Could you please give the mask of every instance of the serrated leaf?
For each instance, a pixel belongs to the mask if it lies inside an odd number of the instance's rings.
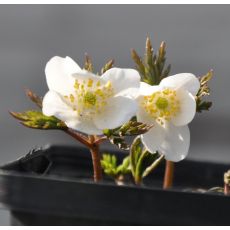
[[[136,184],[140,184],[142,181],[144,177],[145,177],[156,168],[164,157],[162,154],[159,158],[159,156],[158,152],[154,153],[151,153],[145,149],[141,141],[140,137],[137,137],[133,142],[130,149],[130,165],[132,174],[134,178],[134,180]]]
[[[197,99],[197,107],[196,111],[201,113],[203,111],[207,111],[211,108],[212,104],[212,102],[208,101],[198,101]]]
[[[110,143],[117,146],[119,149],[125,150],[129,150],[129,147],[131,146],[128,145],[123,137],[110,136],[109,139]]]
[[[154,54],[150,38],[148,37],[147,36],[146,43],[145,59],[143,61],[141,58],[134,49],[132,50],[131,51],[131,56],[136,65],[136,68],[139,72],[141,76],[141,80],[151,85],[158,85],[162,79],[168,76],[171,68],[171,65],[165,66],[166,58],[166,43],[162,42],[158,51],[157,54]]]
[[[141,143],[141,139],[139,136],[135,138],[130,148],[130,156],[131,170],[133,175],[135,175],[136,169],[137,164],[142,152],[141,145],[140,147]]]
[[[152,129],[152,125],[143,124],[143,123],[132,120],[129,121],[120,127],[117,127],[119,128],[109,130],[107,129],[103,131],[105,136],[109,137],[113,136],[116,137],[131,136],[140,135],[146,133],[151,127]]]
[[[145,79],[145,68],[144,64],[142,60],[138,55],[136,51],[133,49],[131,51],[131,56],[136,65],[136,68],[140,74],[143,80],[144,77]]]
[[[85,58],[84,69],[90,72],[93,72],[93,66],[91,57],[86,53],[85,54]]]
[[[106,63],[102,68],[101,70],[101,74],[103,74],[108,70],[112,68],[114,64],[114,60],[112,59]]]
[[[208,73],[203,76],[199,78],[200,84],[200,88],[196,96],[197,112],[201,112],[205,110],[209,110],[212,105],[212,102],[203,100],[203,97],[211,95],[210,94],[210,89],[208,85],[209,81],[212,79],[213,75],[213,71],[211,69]]]
[[[67,128],[65,124],[54,116],[45,116],[42,112],[38,111],[27,111],[22,113],[10,112],[10,113],[13,117],[21,121],[20,123],[26,126],[26,127],[38,129],[65,129]]]
[[[115,155],[107,154],[103,154],[102,157],[101,164],[105,174],[109,175],[110,176],[115,178],[113,179],[115,179],[121,175],[124,175],[130,173],[129,164],[129,156],[125,157],[120,165],[117,165],[117,158]]]
[[[117,173],[121,175],[122,175],[126,174],[131,173],[130,164],[130,156],[128,156],[124,158],[122,162],[117,168]]]
[[[116,170],[116,156],[108,154],[103,154],[102,157],[101,161],[101,165],[105,173],[106,174],[110,176],[115,177],[117,175]]]

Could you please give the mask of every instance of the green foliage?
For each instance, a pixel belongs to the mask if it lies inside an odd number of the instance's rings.
[[[90,72],[93,72],[94,67],[93,69],[93,67],[92,60],[88,54],[86,52],[85,57],[84,69]]]
[[[21,124],[27,127],[37,129],[45,129],[43,130],[52,129],[59,129],[63,130],[67,129],[67,127],[64,122],[53,116],[48,116],[44,115],[41,111],[36,111],[31,110],[20,113],[16,112],[10,112],[11,115],[15,118],[19,120]],[[28,89],[26,90],[26,94],[30,100],[36,104],[39,108],[42,108],[42,98],[39,97],[34,93],[30,90]]]
[[[131,120],[120,127],[117,127],[119,128],[109,130],[109,129],[104,130],[104,135],[108,137],[109,141],[113,144],[119,146],[117,147],[124,150],[128,150],[130,146],[127,144],[124,137],[127,136],[133,136],[142,134],[148,131],[152,126],[141,123],[134,120]]]
[[[125,157],[120,165],[117,165],[117,158],[115,155],[107,154],[103,154],[102,157],[101,164],[105,174],[106,174],[114,178],[115,179],[119,177],[121,175],[129,174],[130,172],[130,167],[129,156]]]
[[[150,174],[159,164],[164,158],[164,156],[159,154],[158,152],[152,154],[145,149],[143,147],[140,137],[136,137],[132,145],[131,144],[130,152],[129,156],[125,157],[120,165],[117,164],[117,159],[115,155],[105,154],[103,154],[101,162],[102,167],[104,171],[104,173],[114,178],[115,180],[121,176],[123,176],[127,174],[132,174],[133,177],[136,184],[141,184],[143,179],[144,178]]]
[[[131,170],[134,180],[136,184],[140,184],[142,182],[143,178],[150,174],[159,164],[164,158],[164,156],[159,154],[158,152],[154,153],[150,153],[150,152],[143,148],[140,137],[137,137],[133,142],[133,143],[130,149],[130,160]]]
[[[165,66],[166,60],[166,43],[162,42],[158,51],[156,55],[154,52],[152,46],[151,41],[149,37],[147,37],[146,41],[146,45],[145,58],[143,61],[141,57],[140,57],[134,49],[132,49],[131,54],[132,58],[136,65],[136,69],[139,71],[141,78],[142,81],[147,83],[151,85],[158,85],[162,79],[168,76],[171,68],[171,65]]]
[[[105,73],[105,72],[113,67],[114,61],[113,59],[109,61],[102,67],[101,72],[101,74]]]
[[[90,56],[86,53],[85,56],[84,69],[90,72],[94,72],[94,69],[92,60]],[[108,70],[113,67],[114,63],[114,60],[112,59],[110,60],[106,63],[105,64],[102,68],[101,70],[101,74],[105,73]]]
[[[213,75],[213,71],[211,69],[210,71],[199,79],[200,81],[200,88],[197,94],[196,98],[197,108],[197,112],[202,112],[204,110],[209,110],[212,105],[212,103],[211,101],[207,101],[203,100],[203,97],[211,95],[210,94],[210,89],[208,85],[209,81],[212,79]]]
[[[10,112],[10,113],[13,117],[21,121],[19,122],[27,127],[38,129],[66,129],[66,125],[61,121],[55,117],[53,116],[45,116],[42,112],[38,111],[26,111],[22,113]]]

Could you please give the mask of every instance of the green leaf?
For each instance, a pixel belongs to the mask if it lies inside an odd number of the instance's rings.
[[[147,36],[146,43],[145,59],[143,61],[141,58],[133,48],[131,51],[131,56],[136,65],[136,69],[139,71],[141,78],[142,81],[147,83],[151,85],[158,85],[162,79],[168,76],[171,68],[171,65],[165,66],[166,60],[166,43],[162,42],[158,51],[157,54],[154,54],[150,38],[148,37]]]
[[[201,112],[205,110],[209,110],[212,105],[212,102],[210,101],[206,101],[202,98],[210,95],[210,89],[208,85],[209,81],[212,79],[213,75],[213,71],[211,69],[210,71],[199,79],[200,83],[200,88],[196,96],[197,112]]]
[[[136,120],[132,120],[119,127],[115,129],[110,129],[112,130],[107,129],[103,131],[105,136],[107,136],[110,142],[115,145],[120,149],[127,150],[129,150],[130,147],[126,142],[124,137],[127,136],[134,136],[138,135],[143,134],[149,130],[152,126],[144,124],[140,122],[134,121]]]
[[[114,178],[115,179],[119,177],[121,175],[129,174],[130,173],[129,162],[129,156],[125,157],[120,165],[117,165],[117,158],[115,155],[111,155],[111,154],[106,153],[102,155],[101,164],[105,174]]]
[[[107,129],[103,131],[106,136],[108,137],[113,136],[118,137],[129,136],[133,136],[143,134],[147,132],[151,127],[152,129],[152,125],[143,124],[143,123],[131,120],[129,121],[123,125],[115,129],[110,129],[112,130]]]
[[[159,154],[157,153],[155,154],[151,154],[153,158],[152,159],[152,160],[148,162],[149,164],[150,165],[146,166],[144,170],[143,169],[142,178],[143,178],[149,175],[160,163],[164,158],[164,156],[162,155],[158,156]]]
[[[116,156],[114,155],[107,154],[103,154],[102,157],[101,161],[101,165],[105,173],[106,174],[110,176],[115,177],[117,175],[117,171],[116,169],[117,165],[116,160]]]
[[[126,142],[124,138],[124,137],[109,136],[108,138],[111,144],[115,145],[120,149],[125,150],[129,150],[129,146],[130,147]]]
[[[141,139],[139,136],[135,138],[131,146],[130,151],[130,156],[131,170],[134,177],[136,173],[136,168],[140,157],[142,152],[141,143]]]
[[[108,70],[112,68],[114,64],[114,60],[112,59],[106,63],[102,68],[101,70],[101,74],[103,74]]]
[[[93,72],[93,66],[91,57],[86,53],[85,54],[85,58],[84,69],[90,72]]]
[[[154,153],[151,153],[144,148],[142,143],[140,137],[137,137],[133,142],[130,149],[130,165],[132,174],[134,178],[134,180],[136,184],[140,184],[142,181],[144,177],[145,177],[155,169],[164,158],[163,154],[160,157],[158,152]]]
[[[46,129],[44,130],[51,129],[67,129],[66,125],[61,121],[55,117],[53,116],[45,116],[42,112],[38,111],[26,111],[22,113],[12,112],[9,113],[15,118],[21,121],[19,122],[27,127],[37,129]]]
[[[117,173],[120,175],[128,174],[131,173],[130,164],[130,157],[128,156],[124,158],[122,162],[122,164],[120,164],[117,168]]]

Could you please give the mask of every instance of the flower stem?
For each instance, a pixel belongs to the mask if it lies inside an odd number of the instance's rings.
[[[91,155],[92,159],[93,167],[94,177],[94,181],[97,182],[101,180],[102,178],[102,169],[100,160],[101,160],[99,149],[99,144],[96,144],[95,141],[95,137],[93,136],[89,136],[89,139],[91,144],[89,148],[90,148]]]
[[[230,195],[230,170],[228,170],[228,171],[224,173],[224,194],[226,195]]]
[[[72,131],[73,130],[67,129],[65,132],[84,145],[90,149],[92,159],[94,176],[94,181],[97,182],[101,180],[102,178],[102,167],[101,167],[99,147],[100,142],[99,142],[97,137],[92,135],[88,136],[88,137],[80,133]]]
[[[66,129],[68,130],[64,130],[64,131],[78,141],[84,145],[88,147],[90,147],[90,144],[87,137],[82,134],[75,132],[70,129]]]
[[[226,195],[230,195],[230,186],[228,184],[224,184],[224,194]]]
[[[174,162],[170,161],[166,161],[165,174],[164,176],[163,189],[167,189],[171,188],[173,184],[174,170]]]

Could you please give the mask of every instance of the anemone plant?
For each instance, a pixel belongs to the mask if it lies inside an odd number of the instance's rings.
[[[181,161],[187,156],[190,143],[190,134],[188,125],[193,119],[196,113],[210,108],[211,102],[204,101],[203,97],[209,94],[208,83],[212,76],[212,71],[199,79],[191,73],[185,73],[169,76],[171,65],[166,66],[166,44],[162,42],[157,54],[154,53],[150,39],[146,39],[146,50],[144,60],[139,56],[135,50],[130,51],[137,69],[127,69],[115,68],[113,59],[109,61],[101,68],[101,74],[95,73],[91,58],[86,54],[83,69],[69,57],[64,58],[56,56],[50,59],[45,68],[46,81],[49,89],[44,98],[40,98],[30,90],[26,91],[27,96],[39,107],[41,111],[26,111],[21,113],[11,112],[11,115],[18,119],[26,127],[45,130],[54,129],[61,130],[68,134],[87,147],[91,153],[94,172],[94,182],[102,180],[102,166],[105,173],[119,180],[127,174],[132,174],[134,181],[137,185],[142,184],[142,180],[154,170],[162,160],[166,158],[166,169],[164,183],[164,188],[168,188],[172,185],[173,175],[173,162]],[[129,155],[125,156],[120,166],[115,156],[106,155],[100,156],[100,144],[106,140],[124,150],[129,150]],[[130,146],[126,141],[126,136],[137,136]]]

